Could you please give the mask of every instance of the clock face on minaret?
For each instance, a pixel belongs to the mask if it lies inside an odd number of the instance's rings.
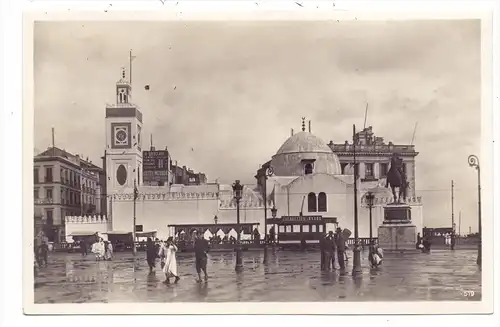
[[[131,136],[130,138],[131,132],[131,124],[129,123],[112,123],[112,140],[113,140],[112,144],[113,148],[130,148]]]

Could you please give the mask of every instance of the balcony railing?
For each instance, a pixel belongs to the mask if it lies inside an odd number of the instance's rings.
[[[52,198],[37,198],[39,199],[35,199],[34,202],[35,205],[49,204],[53,204],[54,202]]]

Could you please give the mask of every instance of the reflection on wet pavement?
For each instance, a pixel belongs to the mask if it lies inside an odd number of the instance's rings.
[[[232,253],[213,253],[208,261],[209,283],[195,283],[194,257],[190,254],[179,254],[177,260],[181,281],[177,284],[163,285],[164,277],[158,264],[154,273],[150,274],[143,253],[135,260],[130,253],[117,253],[113,261],[96,262],[92,256],[82,257],[76,254],[53,253],[49,258],[49,267],[41,269],[35,280],[35,303],[68,303],[101,302],[105,303],[134,302],[172,302],[299,301],[400,301],[481,300],[481,274],[475,263],[475,251],[455,251],[441,250],[429,254],[385,255],[383,266],[373,271],[367,265],[366,252],[362,252],[363,274],[362,279],[353,279],[351,275],[351,259],[345,271],[321,272],[319,268],[319,252],[278,252],[270,255],[269,265],[262,265],[262,252],[244,252],[244,272],[237,274],[234,270],[235,259]],[[474,291],[474,296],[464,297],[464,291]]]

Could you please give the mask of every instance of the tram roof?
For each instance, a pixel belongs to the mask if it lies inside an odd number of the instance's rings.
[[[190,227],[194,228],[215,227],[221,227],[219,228],[226,227],[231,227],[236,226],[239,224],[235,223],[214,223],[210,224],[171,224],[167,226],[170,227],[178,227],[185,228]],[[255,223],[240,223],[239,225],[242,226],[254,226],[259,225],[261,224],[257,222]]]

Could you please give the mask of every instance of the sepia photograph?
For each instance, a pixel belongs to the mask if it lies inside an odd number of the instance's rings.
[[[33,130],[29,159],[33,175],[24,191],[33,211],[24,215],[24,254],[24,297],[25,313],[66,313],[73,304],[98,305],[102,313],[115,312],[112,305],[129,304],[134,313],[163,313],[181,305],[218,305],[214,312],[236,313],[226,303],[263,304],[255,313],[318,313],[318,309],[294,309],[294,303],[326,304],[329,313],[353,302],[368,306],[386,303],[378,312],[398,314],[395,305],[407,302],[406,313],[419,313],[419,305],[434,313],[481,313],[492,312],[492,186],[491,109],[485,100],[484,63],[484,21],[480,18],[421,19],[348,19],[331,15],[326,19],[153,19],[34,19],[27,23],[32,53],[24,53],[32,68],[31,108],[23,108],[33,119],[23,128]],[[167,303],[169,308],[147,311],[142,305]],[[282,309],[266,306],[266,302],[284,304]],[[457,303],[454,309],[439,303]]]

